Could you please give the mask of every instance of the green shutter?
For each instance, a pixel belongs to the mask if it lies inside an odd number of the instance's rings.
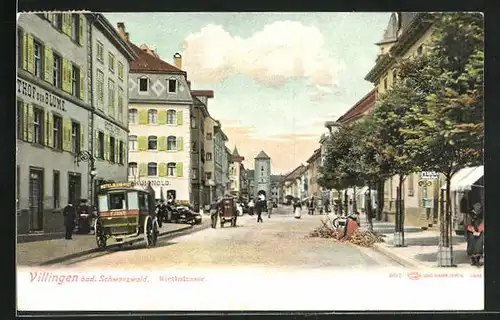
[[[145,163],[140,163],[139,166],[139,176],[142,177],[147,176],[147,164]]]
[[[85,79],[83,67],[81,68],[80,69],[80,99],[85,100]]]
[[[119,146],[119,139],[118,141],[115,137],[115,158],[113,159],[115,163],[118,163],[119,157],[119,151],[120,153]]]
[[[49,142],[49,133],[48,135],[49,128],[49,124],[50,112],[46,110],[45,112],[45,116],[44,118],[45,122],[44,127],[45,133],[44,137],[45,139],[44,143],[45,145],[50,147],[51,145]]]
[[[80,127],[80,150],[84,150],[88,149],[84,146],[85,142],[85,130],[83,126],[81,124]]]
[[[84,38],[86,27],[85,22],[86,24],[85,16],[82,14],[80,14],[79,17],[79,43],[82,47],[84,44]]]
[[[183,112],[182,110],[178,110],[177,113],[177,125],[179,125],[179,126],[183,124]]]
[[[22,120],[22,133],[20,137],[18,138],[25,141],[26,139],[27,132],[26,129],[28,123],[27,105],[23,102],[21,102],[21,111],[20,109]]]
[[[64,118],[63,121],[63,150],[66,151],[72,151],[71,132],[71,119],[69,118]]]
[[[110,138],[109,134],[105,134],[105,160],[110,160]]]
[[[23,62],[22,67],[24,70],[28,70],[28,56],[27,52],[28,44],[28,37],[26,33],[24,32],[22,32],[22,52],[18,54],[22,54],[23,56]]]
[[[25,53],[26,53],[27,57],[27,71],[33,74],[34,74],[34,40],[32,36],[28,34],[27,37],[27,49]]]
[[[48,118],[47,125],[48,126],[47,131],[47,135],[48,145],[51,147],[53,147],[54,143],[53,142],[53,117],[52,113],[49,112],[48,114]]]
[[[148,149],[148,138],[145,136],[139,136],[138,139],[138,151],[147,151]]]
[[[73,30],[72,26],[72,22],[71,13],[63,13],[63,19],[62,28],[64,33],[71,37],[72,37],[72,30]]]
[[[28,104],[27,107],[27,123],[26,121],[27,127],[27,132],[26,141],[29,142],[33,142],[34,124],[34,115],[33,106],[30,104]]]
[[[184,163],[180,162],[176,164],[177,173],[177,177],[183,177],[183,164]]]
[[[62,73],[62,89],[67,92],[70,93],[72,92],[71,83],[71,63],[67,60],[63,58]],[[69,77],[67,76],[70,75]]]
[[[161,125],[165,125],[167,121],[167,112],[164,110],[162,110],[158,112],[158,124]]]
[[[167,174],[167,167],[166,163],[159,163],[159,177],[165,177]]]
[[[178,137],[176,138],[177,146],[177,151],[183,151],[184,149],[183,137]]]
[[[44,70],[44,80],[51,84],[53,83],[53,53],[51,49],[46,46],[44,52],[45,57]]]
[[[163,136],[162,136],[157,139],[159,139],[158,144],[158,150],[161,151],[166,151],[167,149],[167,144],[166,140],[167,138]]]
[[[139,124],[148,124],[148,119],[147,110],[143,109],[138,111],[138,120]]]

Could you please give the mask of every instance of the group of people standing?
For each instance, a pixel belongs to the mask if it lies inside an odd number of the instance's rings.
[[[92,220],[96,217],[97,213],[96,207],[91,210],[91,208],[87,203],[87,199],[81,199],[79,204],[77,208],[71,202],[66,205],[63,210],[64,223],[65,229],[65,239],[70,240],[72,239],[72,236],[76,226],[78,225],[78,232],[82,234],[88,234],[91,229]]]

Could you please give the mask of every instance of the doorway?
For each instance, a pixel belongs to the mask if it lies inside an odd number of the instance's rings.
[[[29,231],[43,231],[43,193],[44,195],[43,186],[43,169],[34,168],[30,168],[29,187]]]
[[[78,173],[70,173],[72,172],[68,173],[68,203],[72,203],[74,206],[78,205],[81,198],[81,175]]]

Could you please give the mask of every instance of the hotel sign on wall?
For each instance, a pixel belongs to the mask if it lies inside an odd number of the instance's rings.
[[[47,106],[56,109],[60,111],[66,112],[66,105],[70,104],[65,100],[54,94],[47,91],[38,86],[17,77],[17,95],[23,98],[31,99],[33,101],[40,104],[42,106]]]

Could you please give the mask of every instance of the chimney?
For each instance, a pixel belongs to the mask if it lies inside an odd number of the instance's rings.
[[[179,53],[175,53],[173,57],[174,57],[174,62],[175,66],[179,69],[182,69],[182,57]]]
[[[118,31],[122,39],[126,39],[125,26],[123,22],[118,22],[117,25]]]
[[[126,32],[125,35],[125,40],[128,41],[129,41],[129,32]]]

